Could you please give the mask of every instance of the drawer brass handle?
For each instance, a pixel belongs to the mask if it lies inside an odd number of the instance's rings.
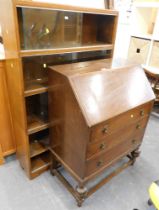
[[[140,112],[140,116],[144,116],[144,110],[141,110]]]
[[[103,165],[103,161],[101,160],[97,162],[97,167],[99,167]]]
[[[133,139],[132,142],[132,144],[136,144],[137,140],[136,142],[136,139]]]
[[[45,63],[43,63],[43,68],[47,68],[47,64]]]
[[[102,130],[103,135],[104,134],[108,133],[108,127],[104,127]]]
[[[137,124],[136,129],[141,129],[141,125],[139,124]]]
[[[105,143],[101,143],[99,147],[100,150],[104,150],[106,148],[106,144]]]

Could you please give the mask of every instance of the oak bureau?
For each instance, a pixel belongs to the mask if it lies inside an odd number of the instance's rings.
[[[133,164],[139,155],[139,148],[142,142],[145,130],[154,101],[154,95],[148,81],[142,68],[138,66],[129,66],[121,68],[109,68],[108,62],[103,60],[98,61],[82,62],[81,63],[60,65],[50,67],[49,72],[49,106],[50,128],[50,134],[52,158],[51,170],[52,174],[57,176],[66,186],[76,199],[79,207],[85,199],[94,192],[112,177],[128,166]],[[90,189],[86,189],[86,183],[97,176],[106,169],[124,157],[128,157],[128,161],[104,179]],[[63,176],[60,171],[60,166],[63,166],[75,179],[78,183],[78,186],[75,190]]]

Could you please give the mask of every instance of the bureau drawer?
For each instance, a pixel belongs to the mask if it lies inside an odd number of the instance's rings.
[[[96,157],[90,160],[86,161],[86,176],[93,175],[91,174],[96,173],[100,172],[110,165],[115,162],[122,157],[128,154],[132,151],[136,149],[141,143],[143,135],[144,132],[140,132],[139,134],[134,136],[136,138],[132,138],[128,139],[120,144],[107,151],[103,154]]]
[[[144,117],[148,116],[150,112],[152,107],[152,103],[147,103],[149,104],[146,104],[136,108],[124,113],[105,122],[92,128],[91,133],[90,142],[96,142],[102,139],[104,139],[108,136],[120,130],[126,126],[133,123],[137,120],[141,119]]]
[[[145,117],[147,118],[143,118],[128,126],[127,126],[121,130],[112,134],[113,135],[108,135],[105,139],[99,140],[100,141],[94,143],[88,144],[87,149],[87,159],[91,158],[93,156],[111,149],[112,148],[118,145],[124,141],[128,139],[132,139],[137,135],[141,135],[139,134],[144,133],[145,128],[147,124],[148,120],[149,117]]]

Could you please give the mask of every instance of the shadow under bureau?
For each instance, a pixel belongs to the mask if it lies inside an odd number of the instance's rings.
[[[57,175],[77,200],[78,206],[81,206],[83,201],[111,178],[122,170],[128,166],[133,164],[139,155],[139,148],[142,142],[145,130],[153,104],[154,96],[148,81],[142,68],[135,66],[121,68],[109,69],[104,61],[93,61],[95,62],[62,65],[50,67],[49,74],[49,106],[50,128],[50,134],[52,158],[51,171],[53,175]],[[86,189],[87,182],[98,176],[103,171],[124,157],[128,157],[128,161],[104,179],[90,189]],[[63,176],[59,170],[62,165],[75,179],[79,183],[75,190]]]

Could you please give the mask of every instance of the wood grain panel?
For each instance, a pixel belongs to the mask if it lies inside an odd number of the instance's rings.
[[[81,179],[84,175],[84,170],[85,154],[86,150],[85,146],[85,142],[87,142],[89,138],[89,131],[85,123],[85,121],[80,111],[76,100],[74,96],[71,88],[66,78],[61,76],[59,73],[49,70],[49,104],[50,132],[51,146],[56,154],[68,164],[68,165]],[[52,124],[56,119],[60,122],[55,125]],[[78,150],[75,149],[78,148]]]
[[[14,153],[16,149],[15,141],[14,140],[12,121],[10,107],[9,99],[8,95],[8,91],[6,83],[5,66],[5,61],[0,61],[0,114],[0,131],[1,133],[0,138],[0,142],[3,155],[4,156]]]
[[[118,68],[109,70],[105,68],[101,72],[101,68],[97,67],[97,71],[86,74],[81,74],[73,76],[69,78],[72,86],[74,89],[75,94],[89,127],[91,127],[121,114],[122,113],[134,108],[140,106],[142,100],[142,104],[147,103],[150,99],[153,100],[154,96],[152,89],[151,89],[147,78],[142,68],[137,66],[129,68],[127,67],[122,68]],[[83,71],[87,70],[83,67]],[[141,77],[143,82],[139,79]]]

